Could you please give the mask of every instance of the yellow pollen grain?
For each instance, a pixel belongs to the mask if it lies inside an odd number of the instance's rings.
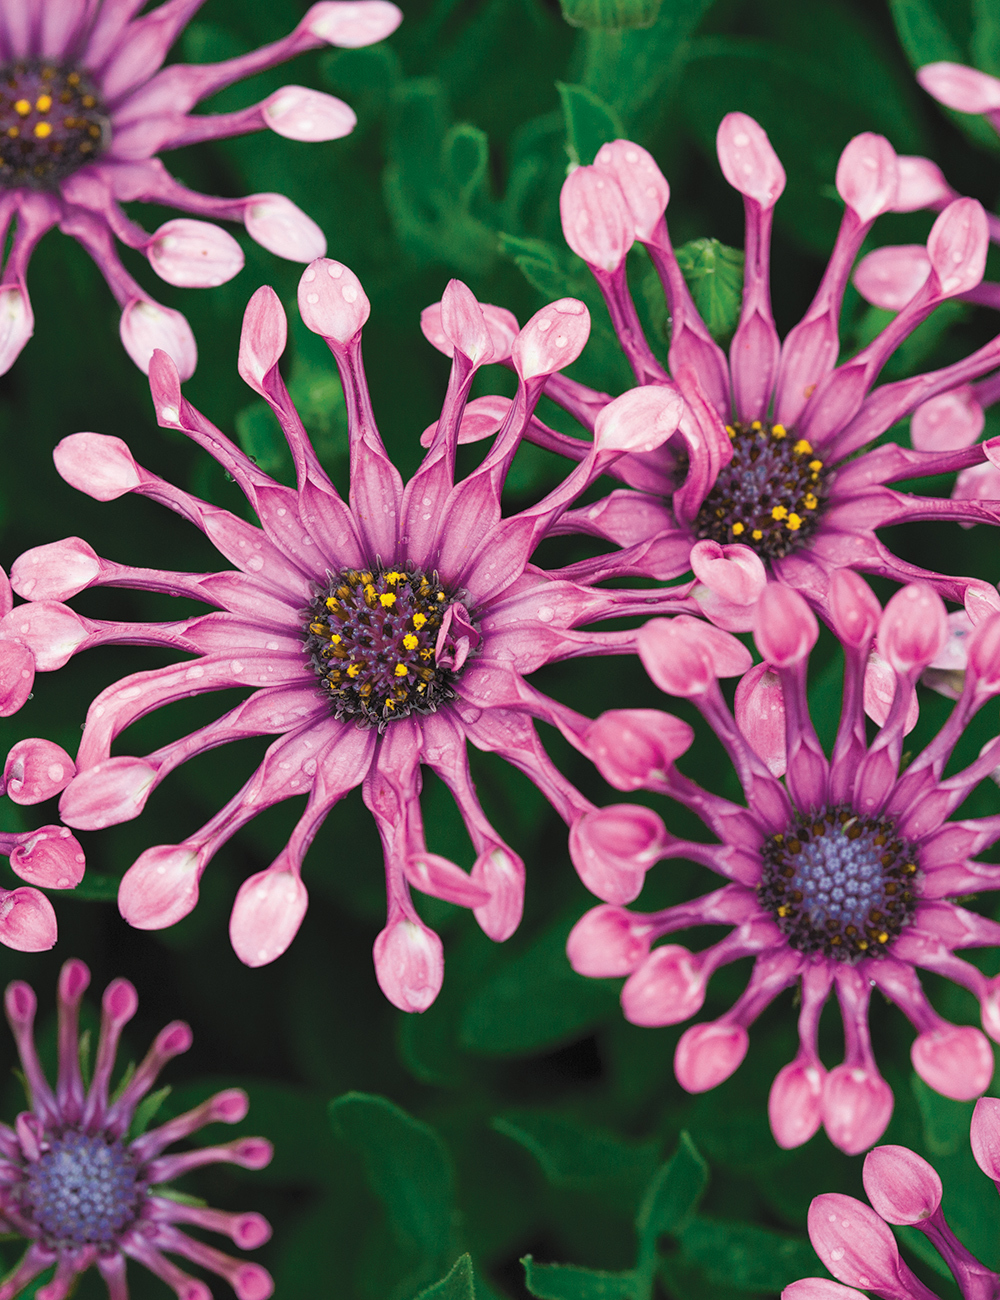
[[[823,467],[823,461],[816,459],[809,462],[808,468],[817,474]]]
[[[753,539],[757,541],[761,540],[763,536],[763,532],[759,529],[754,529],[751,535]]]
[[[50,123],[46,122],[37,122],[34,127],[34,135],[38,138],[43,139],[49,136],[52,131],[52,127]]]
[[[417,612],[412,617],[414,628],[419,631],[427,623],[427,618],[424,614]]]
[[[761,421],[757,420],[752,422],[750,427],[754,431],[759,431],[762,429],[762,425]]]
[[[330,635],[330,640],[331,644],[336,645],[340,643],[342,639],[340,635],[335,633]]]
[[[800,439],[794,444],[793,448],[794,454],[803,455],[811,454],[813,449],[810,443],[804,439]]]
[[[732,533],[737,536],[741,535],[745,530],[745,525],[741,522],[737,522],[732,525]]]
[[[35,105],[36,110],[43,113],[48,112],[52,105],[52,98],[47,94],[42,94],[37,98]]]
[[[793,513],[788,516],[786,523],[787,530],[796,531],[802,526],[802,519],[798,514]]]
[[[334,611],[339,607],[339,603],[335,597],[331,596],[326,599],[325,603],[328,609]]]
[[[789,909],[787,905],[782,905],[777,908],[777,913],[780,917],[784,917],[788,915]]]
[[[71,72],[67,77],[67,83],[72,86],[79,84],[80,80],[80,74],[76,72]]]
[[[432,658],[433,652],[431,649],[427,648],[420,651],[420,657],[426,661],[428,661]]]
[[[96,103],[94,96],[88,95],[82,96],[81,102],[84,107],[89,109],[94,107]]]
[[[389,571],[384,576],[386,582],[390,585],[395,585],[406,578],[406,574],[398,571]]]
[[[391,608],[396,602],[397,597],[396,597],[395,593],[387,593],[379,595],[379,600],[382,606],[386,608]]]
[[[804,504],[806,509],[813,510],[817,508],[818,504],[818,498],[812,493],[807,493],[804,498]]]
[[[373,605],[374,603],[376,593],[374,587],[370,582],[364,588],[364,592],[366,601],[369,605]]]
[[[410,633],[403,637],[403,646],[408,650],[412,650],[416,649],[419,643],[417,638],[414,634]]]
[[[349,677],[356,678],[359,674],[361,670],[360,665],[352,663],[348,665],[346,670]]]
[[[772,435],[780,439],[786,436],[787,431],[783,425],[779,424],[772,425]]]
[[[436,598],[438,602],[443,602],[445,599],[445,594],[442,590],[436,593]]]
[[[879,942],[883,944],[887,942],[889,937],[888,933],[883,931],[878,934],[877,938]]]
[[[729,425],[725,426],[727,434],[730,439],[734,439],[736,435],[736,432],[733,426]]]
[[[788,515],[788,509],[782,505],[779,505],[772,508],[771,515],[774,520],[779,521],[785,519]]]
[[[398,662],[394,669],[394,674],[398,677],[404,677],[407,675],[408,671],[407,665]]]
[[[31,105],[29,101],[22,98],[15,102],[13,106],[16,112],[23,117],[27,116],[31,111]]]

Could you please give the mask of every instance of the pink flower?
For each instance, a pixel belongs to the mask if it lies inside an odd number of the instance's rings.
[[[846,209],[825,275],[806,314],[782,342],[769,307],[769,264],[772,211],[785,185],[785,173],[761,126],[743,113],[729,113],[718,128],[718,154],[724,176],[743,196],[746,215],[746,257],[742,312],[728,355],[715,343],[691,298],[672,248],[664,215],[670,189],[649,153],[624,139],[603,146],[592,166],[576,168],[565,181],[561,202],[564,233],[596,278],[640,393],[663,387],[682,394],[689,408],[675,435],[653,453],[623,456],[610,471],[624,486],[599,504],[568,513],[558,525],[616,543],[634,570],[663,581],[693,568],[698,546],[750,548],[769,577],[801,592],[819,609],[825,609],[831,572],[845,566],[904,582],[920,578],[957,603],[986,584],[917,569],[894,556],[876,536],[880,527],[914,520],[999,521],[1000,505],[985,500],[924,498],[888,487],[897,481],[983,466],[983,447],[932,438],[913,451],[890,444],[867,450],[879,436],[922,404],[998,366],[1000,339],[944,370],[872,389],[883,364],[905,338],[944,300],[973,291],[982,279],[989,236],[987,218],[977,201],[955,197],[946,204],[921,252],[926,269],[898,314],[864,350],[838,365],[840,309],[851,267],[877,216],[895,208],[904,170],[910,190],[920,188],[884,138],[866,133],[850,141],[837,166],[836,185]],[[672,322],[668,372],[658,362],[643,334],[626,278],[626,254],[636,240],[645,247],[662,280]],[[545,391],[589,430],[611,397],[555,375]],[[698,592],[706,615],[731,631],[749,628],[754,598],[746,595],[742,612]],[[535,420],[526,436],[579,461],[587,454],[588,442],[557,433]]]
[[[969,766],[945,779],[944,768],[969,719],[1000,690],[1000,612],[989,615],[968,634],[964,684],[951,715],[936,737],[901,772],[900,761],[918,678],[948,640],[944,604],[930,586],[912,583],[897,592],[884,611],[859,575],[840,569],[830,579],[830,613],[846,659],[840,727],[830,757],[823,753],[810,719],[806,697],[806,666],[819,629],[805,598],[781,584],[770,584],[758,601],[755,640],[765,662],[746,673],[750,654],[729,634],[691,619],[655,620],[639,631],[638,651],[653,680],[667,693],[691,699],[727,749],[746,795],[745,808],[704,790],[680,773],[674,763],[690,742],[674,719],[632,709],[610,713],[577,732],[577,744],[619,790],[656,790],[699,814],[718,843],[674,841],[653,813],[631,804],[625,807],[647,816],[653,857],[684,857],[712,868],[726,883],[705,897],[646,916],[605,904],[586,914],[571,933],[567,952],[576,971],[591,976],[628,975],[621,999],[626,1018],[646,1027],[680,1023],[701,1009],[711,974],[722,965],[753,955],[754,969],[740,1000],[718,1020],[686,1029],[678,1045],[674,1066],[680,1084],[693,1093],[716,1086],[736,1069],[747,1051],[749,1025],[786,987],[800,987],[799,1052],[774,1080],[769,1107],[772,1130],[781,1147],[799,1146],[823,1125],[834,1144],[853,1154],[877,1141],[892,1114],[893,1098],[875,1063],[868,1027],[868,1001],[876,988],[902,1010],[917,1031],[911,1054],[915,1070],[930,1086],[952,1098],[969,1100],[985,1091],[993,1072],[993,1049],[980,1029],[947,1023],[930,1005],[917,978],[917,967],[941,974],[976,994],[987,1034],[1000,1042],[1000,984],[957,956],[956,949],[1000,943],[1000,925],[947,899],[1000,887],[1000,868],[975,858],[1000,837],[1000,817],[948,820],[970,791],[1000,764],[1000,736]],[[817,1052],[817,1028],[823,1005],[835,988],[847,1043],[844,1062],[828,1072]],[[873,646],[894,685],[873,743],[866,743],[865,686]],[[656,939],[705,924],[730,926],[728,936],[699,953]],[[570,847],[582,871],[604,811],[580,819]],[[718,677],[743,672],[733,717],[719,689]]]
[[[361,334],[370,306],[357,277],[339,262],[319,260],[304,271],[299,297],[304,322],[327,340],[340,370],[349,412],[352,484],[347,504],[320,467],[279,373],[287,322],[273,290],[259,289],[245,315],[239,363],[241,376],[270,403],[288,439],[298,472],[297,491],[272,480],[182,397],[176,369],[165,354],[155,354],[149,376],[158,419],[208,450],[244,490],[261,527],[191,496],[139,466],[121,440],[85,432],[65,438],[55,451],[56,468],[69,483],[105,502],[132,490],[159,501],[201,528],[233,568],[207,575],[141,570],[100,558],[78,537],[30,550],[13,565],[13,586],[26,600],[0,621],[0,634],[25,645],[41,670],[53,669],[89,645],[138,643],[172,647],[191,658],[117,682],[93,701],[61,812],[68,826],[94,829],[138,817],[149,794],[174,768],[196,754],[248,736],[276,736],[254,776],[206,825],[177,844],[149,847],[122,880],[119,901],[125,919],[145,930],[171,925],[195,907],[200,876],[218,848],[266,807],[300,794],[309,796],[304,814],[275,862],[243,883],[233,909],[230,933],[237,954],[252,967],[276,959],[291,942],[308,905],[300,864],[319,826],[337,801],[359,784],[383,840],[389,918],[374,947],[377,977],[388,998],[406,1010],[423,1010],[435,999],[443,974],[442,944],[413,909],[410,886],[469,908],[492,939],[506,939],[520,922],[524,864],[486,819],[470,777],[465,745],[496,752],[529,775],[569,824],[597,813],[547,759],[531,720],[576,727],[578,718],[527,683],[529,673],[560,658],[632,651],[636,633],[576,630],[603,618],[697,607],[681,594],[586,588],[571,571],[547,572],[530,562],[537,544],[579,494],[623,453],[652,449],[675,430],[682,403],[665,389],[639,412],[625,399],[603,409],[589,457],[542,501],[512,517],[501,516],[500,498],[506,473],[547,377],[577,357],[590,331],[584,304],[566,298],[543,309],[519,331],[492,309],[486,316],[467,287],[453,280],[437,313],[455,354],[448,392],[421,468],[405,486],[378,436],[361,360]],[[110,754],[113,741],[133,720],[178,698],[234,686],[254,688],[248,698],[210,725],[143,757]],[[455,482],[455,452],[473,376],[495,353],[512,359],[521,381],[490,452],[467,478]],[[163,625],[103,622],[79,616],[62,601],[92,585],[127,586],[194,596],[218,612]],[[457,802],[476,853],[471,873],[427,850],[420,812],[421,764],[440,775]],[[589,862],[616,901],[635,896],[650,849],[640,826],[612,860],[596,851]]]
[[[54,1090],[43,1073],[34,1042],[35,994],[28,984],[15,980],[5,990],[5,1011],[18,1048],[30,1109],[18,1115],[14,1126],[0,1125],[0,1149],[4,1163],[0,1208],[6,1228],[30,1242],[22,1260],[0,1288],[0,1300],[14,1300],[40,1273],[55,1266],[54,1278],[36,1291],[41,1300],[61,1300],[71,1293],[80,1274],[95,1265],[105,1281],[111,1300],[127,1300],[126,1262],[129,1257],[141,1263],[186,1300],[212,1300],[209,1288],[165,1257],[175,1254],[225,1278],[240,1300],[267,1300],[274,1288],[269,1273],[259,1265],[236,1259],[180,1230],[184,1223],[226,1235],[241,1248],[258,1247],[270,1237],[270,1226],[260,1214],[225,1212],[174,1199],[163,1184],[196,1168],[221,1162],[259,1170],[271,1161],[272,1145],[262,1138],[243,1138],[220,1145],[164,1154],[166,1148],[211,1123],[239,1123],[249,1110],[246,1094],[236,1088],[220,1092],[192,1110],[127,1140],[135,1112],[167,1061],[191,1047],[189,1026],[176,1020],[163,1029],[134,1073],[111,1088],[119,1036],[138,1008],[136,989],[125,979],[114,980],[103,993],[101,1029],[89,1088],[81,1077],[78,1019],[81,1000],[91,978],[86,964],[74,958],[63,965],[58,984],[58,1077]]]
[[[783,1291],[781,1300],[835,1300],[860,1295],[854,1288],[862,1288],[888,1300],[926,1300],[932,1294],[901,1259],[890,1225],[906,1225],[921,1231],[946,1263],[966,1300],[997,1292],[1000,1276],[976,1259],[951,1230],[941,1207],[942,1182],[934,1167],[914,1152],[902,1146],[889,1145],[876,1148],[867,1155],[863,1171],[864,1187],[873,1208],[845,1194],[823,1194],[813,1199],[808,1216],[809,1237],[821,1261],[843,1285],[816,1278],[798,1280]],[[972,1118],[970,1136],[973,1156],[982,1171],[1000,1187],[1000,1100],[984,1097],[977,1102]]]
[[[195,216],[242,222],[253,239],[277,255],[304,263],[326,252],[321,229],[283,195],[271,193],[222,200],[198,194],[173,179],[156,154],[196,142],[224,138],[266,128],[295,140],[329,140],[351,132],[355,114],[340,99],[299,86],[285,86],[249,109],[223,114],[191,114],[196,104],[235,82],[317,46],[365,46],[392,33],[402,16],[389,0],[319,0],[288,37],[217,65],[162,64],[199,3],[172,2],[134,18],[139,7],[102,0],[86,5],[49,0],[26,6],[21,0],[0,0],[0,62],[7,88],[0,112],[0,233],[17,220],[12,246],[0,279],[0,374],[9,369],[34,330],[26,283],[27,262],[40,238],[55,225],[79,241],[101,269],[122,311],[120,333],[127,352],[144,372],[156,347],[167,351],[185,379],[195,370],[196,342],[184,316],[155,302],[124,268],[114,246],[116,239],[144,254],[159,277],[176,286],[216,286],[235,276],[243,265],[243,252],[230,234],[208,221],[185,218],[169,220],[150,235],[123,212],[121,202],[140,201],[178,208]]]

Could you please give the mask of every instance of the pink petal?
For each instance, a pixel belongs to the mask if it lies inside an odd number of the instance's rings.
[[[897,687],[897,673],[883,657],[873,650],[869,654],[866,664],[863,688],[863,706],[866,714],[880,727],[886,724]],[[914,729],[919,716],[919,702],[915,693],[910,700],[904,731],[907,735]]]
[[[326,238],[320,227],[289,199],[283,195],[274,193],[262,193],[253,196],[248,200],[243,213],[245,228],[253,240],[270,252],[291,261],[308,262],[325,255],[327,248]]]
[[[139,470],[126,443],[117,437],[87,432],[69,435],[58,443],[53,453],[53,459],[58,473],[71,486],[99,501],[111,501],[138,487],[141,481]]]
[[[852,139],[841,154],[836,173],[836,187],[847,206],[853,209],[862,222],[867,222],[894,208],[897,197],[898,183],[897,154],[885,137],[866,132]]]
[[[1000,80],[970,67],[946,61],[940,61],[925,65],[918,70],[916,76],[921,86],[946,107],[965,113],[983,114],[1000,108]]]
[[[19,285],[7,285],[0,289],[0,375],[9,370],[32,335],[34,326],[34,318],[26,289]]]
[[[592,977],[614,977],[632,974],[649,955],[651,928],[645,918],[633,915],[623,908],[602,904],[586,913],[574,926],[567,940],[567,955],[574,970],[581,975]]]
[[[27,834],[10,854],[10,865],[17,875],[31,884],[45,888],[58,889],[73,889],[83,878],[86,864],[82,847],[66,827],[49,825]]]
[[[905,674],[916,668],[926,667],[941,651],[948,637],[947,614],[942,600],[932,588],[922,583],[913,583],[896,592],[889,601],[881,619],[877,636],[877,651],[899,672]]]
[[[756,605],[754,628],[754,640],[764,660],[776,667],[788,667],[799,662],[808,655],[818,638],[819,628],[815,616],[803,597],[796,591],[779,583],[769,583],[761,595]]]
[[[322,258],[311,263],[303,273],[298,287],[298,303],[303,323],[313,332],[345,346],[360,332],[370,313],[370,303],[356,275],[342,263],[330,259]]]
[[[273,866],[248,878],[240,887],[231,914],[229,931],[233,950],[246,966],[257,967],[270,963],[284,953],[299,929],[308,906],[308,893],[297,872]]]
[[[770,1091],[768,1108],[771,1129],[778,1145],[785,1149],[795,1148],[805,1143],[818,1131],[822,1120],[822,1101],[825,1072],[818,1062],[802,1059],[797,1059],[784,1067],[775,1078]]]
[[[700,1093],[714,1088],[731,1076],[742,1062],[747,1052],[749,1041],[747,1030],[739,1024],[710,1023],[692,1026],[681,1036],[676,1049],[674,1064],[676,1077],[683,1088],[692,1093]]]
[[[916,1072],[930,1087],[953,1100],[968,1101],[980,1096],[989,1085],[993,1074],[994,1060],[992,1048],[982,1031],[972,1026],[948,1026],[926,1031],[918,1036],[911,1046],[911,1058]]]
[[[23,553],[14,563],[11,569],[11,581],[14,590],[25,599],[62,601],[86,588],[99,576],[101,568],[100,560],[89,544],[79,538],[69,538],[61,541],[33,548]]]
[[[933,452],[957,450],[970,446],[979,439],[985,425],[985,414],[970,385],[963,386],[929,399],[916,408],[911,418],[911,443],[918,451]]]
[[[689,724],[660,710],[629,709],[606,711],[585,730],[583,737],[584,749],[607,781],[618,789],[631,791],[644,787],[651,781],[665,779],[667,768],[691,746],[694,734]]]
[[[635,237],[645,241],[649,241],[668,204],[670,193],[669,186],[652,156],[644,148],[629,141],[619,139],[602,146],[594,161],[594,168],[613,177],[617,182],[631,216]]]
[[[873,1070],[842,1063],[829,1072],[824,1085],[823,1112],[824,1126],[831,1141],[849,1155],[859,1154],[878,1141],[888,1124],[893,1108],[893,1095],[887,1083]],[[831,1271],[835,1271],[820,1252]],[[841,1277],[846,1281],[858,1280]]]
[[[970,1142],[973,1155],[980,1169],[995,1181],[1000,1182],[1000,1100],[990,1097],[984,1097],[977,1100],[970,1127]]]
[[[675,433],[686,410],[684,401],[676,390],[657,385],[650,385],[630,389],[604,407],[597,416],[594,429],[594,446],[601,451],[617,451],[639,453],[650,452],[661,446]]]
[[[787,763],[785,706],[780,678],[772,671],[767,663],[762,663],[751,668],[741,679],[736,688],[734,715],[740,731],[751,747],[775,777],[784,775]]]
[[[229,233],[214,224],[186,218],[180,218],[166,222],[154,233],[145,249],[151,265],[160,277],[171,284],[184,287],[215,287],[229,281],[244,267],[244,256],[239,244]]]
[[[471,290],[461,281],[452,279],[446,287],[441,302],[441,327],[453,351],[457,348],[476,365],[493,359],[494,349],[490,330],[481,307]]]
[[[895,1145],[886,1145],[875,1148],[866,1156],[863,1173],[865,1191],[876,1212],[889,1223],[900,1225],[915,1225],[930,1217],[939,1208],[943,1191],[940,1177],[930,1164],[908,1148]]]
[[[162,306],[147,299],[133,298],[123,310],[120,323],[120,335],[126,351],[141,371],[147,374],[153,350],[162,349],[172,358],[182,379],[190,378],[197,365],[197,346],[188,322],[180,312]]]
[[[79,773],[69,784],[60,801],[60,815],[67,825],[84,830],[95,830],[133,819],[141,813],[157,779],[157,769],[143,759],[122,755],[99,762]]]
[[[505,941],[517,929],[523,914],[525,886],[525,870],[523,861],[506,846],[498,845],[481,853],[473,867],[471,879],[489,893],[489,901],[473,906],[473,914],[484,933],[495,942]]]
[[[786,179],[785,172],[764,131],[754,119],[741,112],[731,112],[724,117],[718,129],[716,143],[720,165],[727,182],[741,193],[766,208],[772,207],[783,191]]]
[[[846,568],[837,568],[831,575],[829,591],[831,620],[838,636],[849,646],[859,649],[867,648],[874,638],[882,613],[882,609],[877,599],[864,579],[854,571]]]
[[[588,264],[605,272],[613,272],[621,265],[634,241],[634,224],[622,193],[615,179],[596,167],[582,166],[574,168],[563,184],[560,196],[560,212],[564,236],[569,247]]]
[[[434,1002],[440,990],[444,972],[444,960],[441,942],[437,934],[417,920],[401,919],[386,926],[376,938],[373,953],[377,980],[385,996],[399,1009],[410,1012],[423,1012]]]
[[[322,0],[310,8],[302,25],[316,36],[340,48],[358,48],[378,42],[390,35],[402,21],[403,15],[399,8],[387,0]]]
[[[3,777],[6,793],[16,804],[29,805],[44,801],[63,790],[76,771],[73,761],[61,747],[45,739],[24,739],[16,743],[8,753],[3,772]]]
[[[146,850],[126,872],[119,887],[118,902],[120,913],[126,921],[137,928],[147,930],[161,929],[174,924],[192,911],[198,900],[199,866],[198,854],[183,845],[171,846],[156,846]]]
[[[281,88],[262,102],[261,109],[263,118],[268,127],[280,136],[298,141],[319,142],[342,138],[351,133],[357,122],[356,115],[348,105],[336,97],[297,85],[290,85]]]
[[[424,851],[407,859],[403,865],[405,874],[411,885],[429,895],[446,900],[456,905],[471,908],[485,905],[490,899],[490,891],[475,881],[456,864],[438,855]]]
[[[287,318],[276,293],[270,286],[261,286],[250,299],[243,317],[238,364],[239,373],[246,383],[258,393],[264,395],[263,381],[279,362],[287,343]]]
[[[953,197],[953,193],[940,168],[929,159],[918,156],[898,156],[899,185],[896,197],[895,211],[906,212],[926,208]]]
[[[953,201],[936,219],[927,241],[927,252],[932,266],[940,280],[942,294],[953,295],[968,291],[978,285],[983,277],[989,245],[989,233],[987,221],[983,208],[974,198],[960,198]]]
[[[520,331],[511,349],[512,363],[520,378],[526,380],[551,374],[571,364],[580,354],[588,339],[591,326],[590,315],[585,305],[577,299],[563,298],[543,308],[533,316]]]
[[[0,639],[0,717],[6,717],[18,712],[30,695],[34,681],[35,663],[30,650],[22,643],[5,637]]]
[[[57,939],[57,924],[54,910],[49,900],[36,889],[28,887],[20,887],[12,891],[0,893],[0,943],[15,950],[29,952],[45,951],[53,947]]]
[[[706,991],[706,980],[699,963],[689,950],[680,945],[667,944],[657,947],[627,980],[621,994],[622,1008],[626,1019],[636,1025],[654,1027],[680,1023],[698,1012],[704,1003]]]
[[[898,246],[886,246],[874,250],[861,259],[854,271],[852,280],[859,293],[870,303],[886,310],[897,312],[907,305],[926,281],[932,267],[924,245],[902,245]]]
[[[825,1193],[813,1199],[808,1214],[808,1230],[813,1247],[826,1267],[841,1281],[849,1285],[899,1295],[901,1290],[899,1272],[901,1264],[894,1236],[889,1228],[870,1207],[851,1197],[837,1193]]]
[[[656,813],[640,805],[619,804],[585,813],[574,822],[570,830],[569,845],[573,863],[582,881],[592,893],[606,902],[622,905],[633,901],[641,891],[646,872],[662,855],[667,837],[662,821]]]
[[[65,605],[57,602],[37,601],[21,604],[0,622],[0,637],[8,637],[25,645],[34,657],[36,670],[52,671],[64,665],[88,638],[89,634],[85,621]]]

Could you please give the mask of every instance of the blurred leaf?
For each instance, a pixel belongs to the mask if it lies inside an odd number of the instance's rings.
[[[711,1282],[749,1291],[778,1292],[797,1278],[821,1274],[821,1265],[808,1241],[773,1232],[755,1225],[696,1218],[678,1232],[683,1256],[701,1267]]]
[[[971,58],[967,47],[969,12],[968,3],[961,0],[889,0],[889,5],[902,46],[915,70],[931,62],[946,61],[968,64]],[[997,134],[985,119],[977,115],[957,112],[938,105],[940,111],[947,115],[969,138],[995,152],[1000,150]],[[990,27],[985,27],[981,40],[988,41],[996,38],[989,35]]]
[[[530,1294],[543,1300],[638,1300],[642,1293],[637,1290],[637,1280],[633,1272],[613,1273],[593,1270],[567,1265],[535,1263],[531,1255],[527,1255],[521,1261],[525,1269],[525,1283]]]
[[[258,399],[237,412],[235,419],[235,429],[238,441],[244,452],[266,473],[282,481],[288,482],[293,469],[291,454],[276,418],[266,401]]]
[[[491,1127],[519,1144],[532,1154],[553,1187],[597,1192],[620,1207],[623,1213],[630,1213],[656,1169],[658,1158],[658,1145],[655,1141],[633,1142],[556,1113],[513,1111],[493,1119]]]
[[[1000,12],[994,0],[972,0],[973,28],[971,43],[974,64],[979,69],[995,76],[1000,74]]]
[[[484,132],[469,124],[455,124],[446,135],[442,147],[445,170],[463,205],[467,205],[484,187],[487,175],[488,161],[488,141]]]
[[[352,1092],[330,1102],[330,1116],[335,1134],[360,1156],[369,1187],[384,1205],[391,1232],[400,1244],[412,1250],[431,1276],[441,1273],[453,1251],[454,1221],[454,1186],[450,1157],[432,1127],[412,1117],[383,1097]]]
[[[657,1172],[647,1190],[636,1221],[636,1229],[646,1253],[657,1237],[665,1233],[675,1234],[682,1229],[696,1209],[708,1183],[708,1168],[687,1132],[682,1131],[677,1151]]]
[[[911,1077],[911,1087],[917,1101],[923,1126],[923,1134],[928,1152],[933,1156],[949,1156],[968,1147],[970,1126],[975,1103],[955,1101],[945,1097],[932,1089],[914,1073]]]
[[[730,340],[738,324],[742,301],[744,265],[744,254],[742,250],[732,248],[713,238],[700,238],[683,245],[676,250],[677,261],[697,307],[713,338],[724,344]]]
[[[656,22],[661,6],[661,0],[560,0],[564,19],[572,26],[589,29],[618,30],[650,27]]]
[[[555,82],[561,99],[566,124],[567,146],[571,162],[586,165],[591,164],[602,145],[624,136],[624,130],[614,111],[595,94],[583,86]]]
[[[127,1139],[130,1142],[145,1132],[173,1089],[169,1084],[147,1095],[140,1103],[135,1110],[128,1132]]]
[[[464,1047],[486,1056],[537,1051],[578,1036],[617,1008],[617,991],[607,983],[577,975],[570,966],[564,950],[569,924],[562,924],[537,939],[530,948],[501,967],[470,1000],[462,1017],[460,1035]]]
[[[120,884],[120,877],[102,874],[88,869],[85,874],[83,879],[73,890],[71,896],[75,899],[84,899],[90,901],[116,901]]]
[[[446,1277],[420,1293],[416,1300],[476,1300],[476,1294],[472,1261],[469,1255],[465,1254],[458,1259]]]
[[[515,262],[530,283],[548,300],[565,296],[583,297],[594,292],[594,282],[581,259],[541,239],[520,237],[501,232],[499,239],[500,249]]]

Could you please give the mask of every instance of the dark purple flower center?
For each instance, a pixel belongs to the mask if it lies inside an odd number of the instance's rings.
[[[0,185],[9,188],[55,189],[62,180],[98,156],[110,140],[110,123],[100,97],[84,72],[40,61],[28,61],[6,64],[0,71]]]
[[[765,559],[780,559],[813,534],[831,476],[807,440],[797,438],[781,425],[756,421],[748,425],[737,423],[726,426],[734,448],[731,462],[723,468],[694,522],[695,536],[725,544],[737,542],[749,546]]]
[[[311,660],[338,718],[354,718],[360,725],[384,728],[389,722],[414,712],[431,713],[455,695],[450,684],[479,638],[463,606],[433,574],[402,568],[379,567],[369,570],[343,569],[320,591],[308,609],[305,638]]]
[[[56,1245],[111,1244],[137,1219],[140,1206],[136,1167],[120,1139],[109,1142],[103,1134],[90,1135],[71,1129],[52,1139],[38,1160],[27,1167],[27,1178],[21,1189],[21,1201],[24,1211],[37,1225],[43,1238]]]
[[[843,808],[833,808],[809,817],[800,815],[786,833],[771,836],[763,846],[763,874],[757,893],[762,906],[771,912],[792,947],[805,953],[820,953],[837,960],[854,963],[865,957],[881,957],[911,918],[916,904],[915,882],[919,870],[912,847],[896,833],[892,820],[860,817]]]

